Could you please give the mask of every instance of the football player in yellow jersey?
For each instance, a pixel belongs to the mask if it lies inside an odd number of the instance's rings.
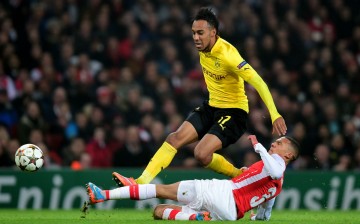
[[[269,111],[273,126],[273,133],[280,136],[286,134],[287,127],[282,116],[278,113],[272,97],[266,84],[253,68],[242,58],[236,48],[218,35],[218,29],[219,23],[217,18],[213,12],[207,8],[201,8],[196,15],[192,23],[192,34],[195,45],[199,52],[200,58],[200,62],[209,93],[209,100],[204,102],[201,106],[196,108],[176,131],[168,135],[165,141],[152,158],[140,177],[136,179],[125,177],[115,172],[112,174],[116,182],[120,185],[146,184],[151,182],[158,173],[169,165],[179,149],[183,146],[199,140],[194,150],[194,156],[203,166],[230,177],[234,177],[242,173],[242,169],[237,168],[223,157],[215,152],[234,143],[243,135],[246,130],[246,123],[249,110],[247,97],[245,91],[244,80],[256,89]]]

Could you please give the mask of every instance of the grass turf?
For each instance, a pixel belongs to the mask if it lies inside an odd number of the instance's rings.
[[[99,223],[114,224],[124,223],[128,224],[151,223],[155,224],[174,223],[174,221],[153,220],[151,210],[120,209],[108,210],[99,210],[91,209],[84,219],[80,216],[84,215],[78,210],[27,210],[5,209],[0,209],[0,224],[19,224],[23,223],[36,224],[59,224],[68,223],[75,224],[79,223],[84,224],[101,224]],[[343,223],[345,224],[360,223],[360,211],[356,210],[348,211],[313,211],[301,210],[293,211],[286,210],[282,211],[273,211],[270,223],[312,224],[321,224],[319,223],[334,224]],[[249,213],[239,222],[250,223],[254,223],[249,220]],[[223,221],[220,223],[235,223],[230,221]],[[175,223],[184,223],[182,220]]]

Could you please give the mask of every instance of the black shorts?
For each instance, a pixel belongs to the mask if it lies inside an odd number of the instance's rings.
[[[207,101],[203,103],[203,105],[194,109],[187,118],[186,120],[192,124],[196,130],[200,140],[206,133],[214,134],[221,140],[223,149],[229,145],[234,143],[244,134],[247,129],[247,124],[248,114],[244,110],[236,108],[216,108],[209,105]]]

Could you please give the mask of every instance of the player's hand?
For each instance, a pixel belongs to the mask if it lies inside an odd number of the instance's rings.
[[[248,170],[248,167],[242,167],[240,168],[241,172],[242,173],[247,170]]]
[[[286,127],[285,120],[282,118],[284,117],[280,117],[276,119],[273,124],[273,129],[272,133],[274,134],[275,133],[279,135],[280,136],[285,135],[287,130],[287,125]]]
[[[244,167],[246,166],[240,168],[240,170],[244,172],[244,171],[248,170],[248,167]]]
[[[258,143],[258,141],[255,135],[249,135],[248,138],[251,142],[253,146],[256,146],[254,145]]]
[[[250,219],[251,221],[255,221],[256,219],[255,220],[256,216],[256,212],[255,214],[253,210],[251,210],[250,213]]]

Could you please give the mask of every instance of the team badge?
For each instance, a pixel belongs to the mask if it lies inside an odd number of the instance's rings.
[[[220,67],[220,62],[218,58],[216,58],[215,61],[215,67],[218,68]]]

